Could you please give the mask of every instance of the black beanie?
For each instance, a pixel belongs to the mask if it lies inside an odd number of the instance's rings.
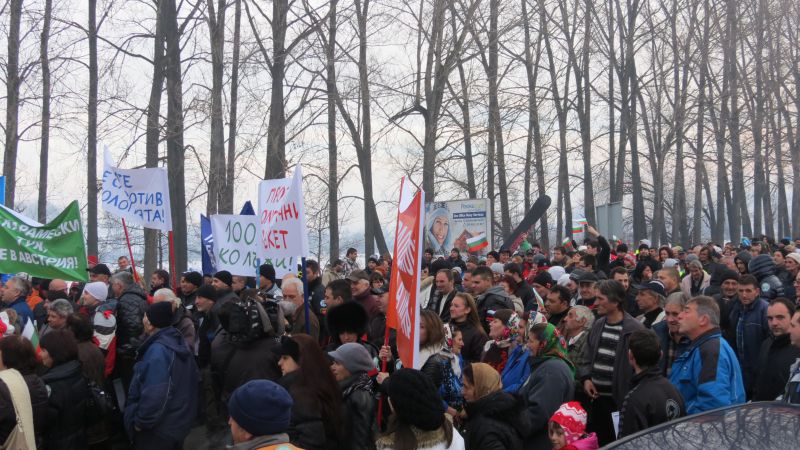
[[[295,360],[295,362],[299,362],[300,353],[299,344],[295,340],[288,336],[281,337],[280,345],[279,356],[288,356]]]
[[[417,370],[404,368],[394,372],[384,383],[390,401],[395,414],[400,421],[414,426],[422,430],[432,431],[442,427],[445,412],[440,394],[428,376]]]
[[[725,269],[719,272],[719,283],[720,285],[724,282],[731,279],[739,281],[738,280],[740,275],[735,271],[730,269]]]
[[[190,272],[185,272],[182,276],[186,281],[192,284],[196,287],[202,286],[203,282],[203,276],[199,272],[193,271],[188,271]]]
[[[161,302],[157,302],[150,305],[146,312],[147,317],[152,326],[161,329],[171,327],[173,319],[172,302],[168,301],[163,301]]]
[[[539,271],[533,279],[532,282],[548,288],[552,287],[554,281],[551,275],[548,271]]]
[[[215,301],[218,299],[217,291],[214,287],[210,285],[206,284],[202,285],[195,291],[196,297],[200,297]]]
[[[233,281],[231,273],[228,271],[223,270],[218,272],[214,274],[213,278],[217,278],[218,279],[224,283],[229,286],[232,286]]]
[[[259,268],[259,274],[274,283],[276,279],[276,273],[274,267],[270,264],[262,264]]]

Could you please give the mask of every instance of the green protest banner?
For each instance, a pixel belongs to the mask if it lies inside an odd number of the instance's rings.
[[[50,279],[58,278],[71,281],[87,281],[87,259],[78,203],[74,200],[60,215],[46,225],[40,224],[7,208],[0,206],[0,273],[12,274],[24,272],[32,276]]]

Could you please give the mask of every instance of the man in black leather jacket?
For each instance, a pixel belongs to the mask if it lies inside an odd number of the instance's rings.
[[[146,294],[138,284],[134,282],[132,274],[128,272],[119,272],[111,277],[111,287],[117,302],[116,319],[117,317],[116,343],[117,353],[114,372],[116,376],[122,379],[126,392],[129,387],[133,371],[135,360],[136,351],[140,343],[139,338],[144,332],[142,321],[147,307]]]

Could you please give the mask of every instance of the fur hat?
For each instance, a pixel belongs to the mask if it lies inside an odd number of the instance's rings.
[[[328,328],[331,335],[335,340],[338,339],[338,335],[344,332],[353,332],[359,335],[365,334],[367,328],[369,319],[366,311],[360,304],[351,301],[334,307],[328,310],[327,317]]]
[[[579,403],[574,401],[562,404],[550,419],[550,422],[555,422],[563,429],[565,438],[568,445],[581,438],[585,434],[587,419],[587,413]]]

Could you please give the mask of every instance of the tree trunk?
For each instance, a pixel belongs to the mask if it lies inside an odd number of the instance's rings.
[[[700,45],[701,59],[699,66],[700,71],[698,85],[698,93],[696,121],[695,146],[695,184],[693,217],[691,241],[693,243],[701,242],[702,234],[702,183],[705,163],[703,153],[704,146],[705,120],[705,87],[707,75],[708,49],[708,36],[710,31],[709,0],[704,0],[703,7],[703,33]],[[708,204],[709,209],[713,208],[713,204]],[[681,188],[676,183],[676,189]]]
[[[608,76],[608,110],[609,130],[608,134],[609,142],[609,200],[613,199],[616,195],[617,191],[616,180],[616,171],[624,168],[618,168],[616,164],[615,123],[615,117],[616,113],[615,104],[615,91],[614,82],[616,67],[615,45],[614,40],[615,35],[614,20],[614,11],[613,0],[606,1],[607,27],[607,42],[609,55]],[[621,189],[618,197],[622,198]]]
[[[184,167],[185,150],[183,140],[182,78],[180,52],[180,39],[176,5],[175,0],[162,0],[166,2],[164,26],[166,46],[165,68],[168,102],[167,123],[167,159],[169,178],[170,201],[172,205],[177,205],[172,210],[175,267],[171,267],[171,271],[177,275],[185,271],[187,263],[187,238],[186,209],[181,205],[185,205],[185,190]]]
[[[503,129],[500,115],[498,73],[499,33],[498,32],[499,10],[499,0],[490,0],[489,53],[488,75],[489,87],[489,111],[491,126],[494,132],[498,174],[498,192],[500,200],[501,232],[504,239],[510,235],[511,229],[510,209],[508,197],[508,187],[506,171]]]
[[[470,199],[477,199],[477,189],[476,185],[472,146],[472,132],[470,112],[470,106],[469,91],[467,84],[463,63],[460,58],[457,65],[461,87],[462,100],[459,102],[463,120],[462,130],[464,142],[464,157],[467,180],[467,192]],[[454,34],[456,30],[455,25],[455,21],[452,21],[452,25]]]
[[[208,190],[206,214],[210,216],[219,213],[232,213],[232,211],[220,211],[226,184],[226,174],[225,151],[222,96],[223,92],[225,26],[226,0],[218,0],[218,5],[215,10],[214,0],[207,0],[207,20],[209,32],[211,51],[211,67],[212,77],[211,100],[210,144],[209,149],[210,159],[208,177]]]
[[[242,0],[235,0],[234,21],[234,39],[232,51],[230,101],[229,133],[228,141],[226,171],[224,191],[220,205],[220,210],[225,211],[233,212],[235,188],[236,139],[238,128],[238,98],[239,76],[241,30],[241,4]]]
[[[97,0],[89,0],[89,20],[88,33],[89,55],[89,81],[87,151],[87,251],[89,255],[98,255],[98,207],[97,203],[98,193],[97,168],[97,129],[98,85],[99,81],[97,43],[97,24],[96,20]]]
[[[37,210],[38,221],[41,223],[47,223],[47,201],[48,179],[49,149],[50,117],[51,89],[51,77],[48,47],[50,35],[52,8],[52,0],[45,0],[45,6],[42,29],[40,44],[40,53],[42,76],[42,102],[41,125],[40,161],[39,180],[39,186]]]
[[[159,147],[161,136],[161,126],[160,121],[161,105],[164,81],[164,53],[165,49],[164,36],[164,16],[165,2],[161,1],[157,4],[156,27],[154,34],[153,75],[147,110],[147,125],[145,137],[146,167],[159,167]],[[145,242],[143,268],[146,277],[158,268],[159,246],[158,230],[145,228],[144,233]]]
[[[329,31],[326,52],[326,72],[328,131],[328,160],[329,164],[328,175],[329,252],[331,260],[335,260],[339,254],[339,224],[338,201],[338,170],[337,166],[338,152],[336,136],[336,86],[335,53],[337,22],[337,6],[338,0],[330,0],[329,23]]]
[[[726,33],[724,65],[724,70],[729,80],[729,91],[724,94],[730,98],[730,115],[727,121],[722,122],[729,127],[731,146],[732,194],[733,210],[731,216],[730,233],[732,242],[740,242],[742,230],[748,237],[752,237],[752,231],[747,211],[740,140],[738,93],[738,82],[736,44],[738,36],[738,9],[736,0],[725,0],[726,10]]]
[[[273,56],[271,71],[271,85],[270,108],[268,127],[265,179],[275,179],[284,177],[287,164],[285,152],[285,129],[286,121],[284,107],[284,94],[283,85],[285,77],[285,70],[286,52],[285,45],[287,28],[288,0],[273,0],[272,32]]]

